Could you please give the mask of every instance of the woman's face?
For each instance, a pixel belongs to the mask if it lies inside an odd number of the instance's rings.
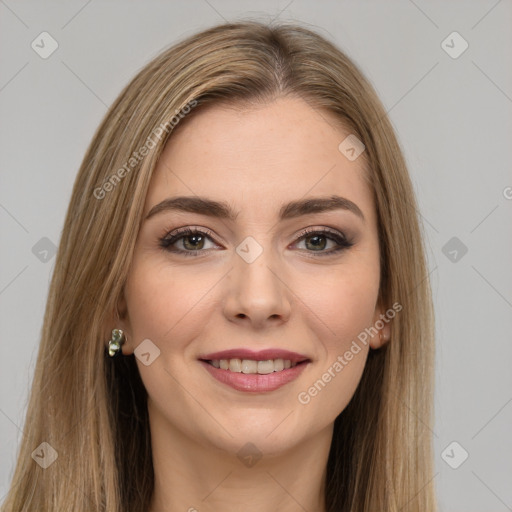
[[[135,353],[140,374],[147,391],[152,434],[175,432],[202,445],[235,453],[249,441],[263,454],[275,454],[291,448],[332,426],[337,415],[347,406],[359,382],[370,346],[379,347],[379,336],[366,336],[368,344],[361,343],[361,333],[374,325],[384,311],[377,304],[380,277],[377,220],[372,195],[363,177],[363,157],[349,159],[338,147],[350,133],[337,129],[329,113],[320,113],[300,99],[285,98],[249,111],[212,106],[193,116],[170,138],[153,175],[146,201],[144,216],[120,309],[126,313],[122,326],[128,335],[123,354]],[[323,209],[321,202],[334,196],[343,198],[334,209]],[[176,208],[165,208],[165,202],[184,196],[190,199],[175,203]],[[200,208],[199,198],[224,205]],[[202,232],[194,234],[180,233],[172,241],[171,236],[186,228]],[[223,214],[228,209],[233,212],[232,218]],[[319,202],[303,203],[318,198]]]

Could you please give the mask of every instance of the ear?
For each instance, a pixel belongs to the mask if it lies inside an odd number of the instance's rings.
[[[374,313],[373,324],[374,328],[379,332],[371,337],[369,344],[372,349],[378,349],[382,347],[389,342],[390,339],[391,329],[390,325],[392,320],[386,316],[385,312],[386,310],[380,298]]]
[[[132,331],[128,310],[123,288],[120,296],[116,304],[115,311],[109,324],[110,328],[109,334],[112,329],[120,329],[124,332],[125,340],[122,346],[122,355],[130,355],[134,351]]]

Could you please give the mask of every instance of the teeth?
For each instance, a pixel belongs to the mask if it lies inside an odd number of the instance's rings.
[[[293,363],[289,360],[278,359],[272,360],[260,361],[244,359],[243,360],[234,358],[229,360],[225,359],[208,361],[210,364],[216,368],[227,370],[234,372],[249,374],[268,374],[286,369],[292,368],[297,365],[297,363]]]
[[[227,362],[229,362],[229,366],[228,369],[233,372],[242,372],[242,363],[240,359],[232,359]]]
[[[253,360],[239,360],[241,365],[241,372],[247,374],[253,374],[258,373],[258,362]]]
[[[281,359],[277,359],[273,361],[273,367],[274,365],[273,371],[282,371],[284,368],[284,361]]]

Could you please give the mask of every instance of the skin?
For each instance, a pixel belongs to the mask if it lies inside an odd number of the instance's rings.
[[[213,105],[189,118],[169,140],[153,176],[146,199],[145,212],[168,197],[196,195],[229,202],[239,214],[235,222],[192,213],[166,211],[143,222],[119,309],[126,338],[122,354],[131,354],[143,340],[150,339],[161,353],[148,367],[136,359],[147,392],[156,485],[150,511],[324,511],[325,470],[335,419],[350,401],[359,382],[369,350],[378,348],[389,339],[389,324],[383,328],[383,340],[374,335],[355,357],[306,405],[299,403],[298,394],[309,389],[365,329],[373,325],[387,309],[377,303],[380,277],[377,220],[372,194],[362,175],[363,158],[350,162],[337,148],[348,133],[337,127],[328,113],[320,113],[298,98],[286,97],[261,106],[243,110]],[[236,347],[286,349],[307,355],[312,361],[297,379],[274,391],[258,393],[239,392],[215,380],[197,360],[199,355]],[[293,200],[336,194],[356,202],[365,217],[364,221],[350,211],[338,209],[278,222],[277,214],[282,204]],[[189,257],[161,249],[159,239],[182,227],[208,228],[216,238],[205,239],[200,257]],[[300,230],[307,228],[331,228],[348,236],[355,245],[338,253],[321,257],[317,251],[328,252],[338,245],[327,238],[321,249],[315,249],[310,238],[299,240]],[[249,235],[261,245],[263,253],[250,265],[236,253],[236,247]],[[250,441],[263,457],[249,468],[237,456],[237,452]],[[190,238],[176,241],[173,248],[194,251]]]

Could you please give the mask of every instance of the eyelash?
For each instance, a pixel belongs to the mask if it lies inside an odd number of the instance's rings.
[[[211,232],[206,229],[202,230],[195,228],[181,228],[173,233],[169,233],[165,236],[159,239],[159,245],[164,251],[179,254],[186,256],[197,257],[202,253],[210,251],[208,250],[187,251],[178,249],[171,250],[169,247],[179,240],[188,236],[197,235],[202,235],[207,237],[216,243]],[[301,241],[311,235],[318,235],[323,236],[337,243],[338,247],[329,251],[306,251],[308,252],[317,253],[318,256],[322,257],[336,254],[353,246],[353,242],[349,240],[344,236],[334,231],[323,229],[314,229],[307,228],[301,232],[298,236],[297,242]]]

